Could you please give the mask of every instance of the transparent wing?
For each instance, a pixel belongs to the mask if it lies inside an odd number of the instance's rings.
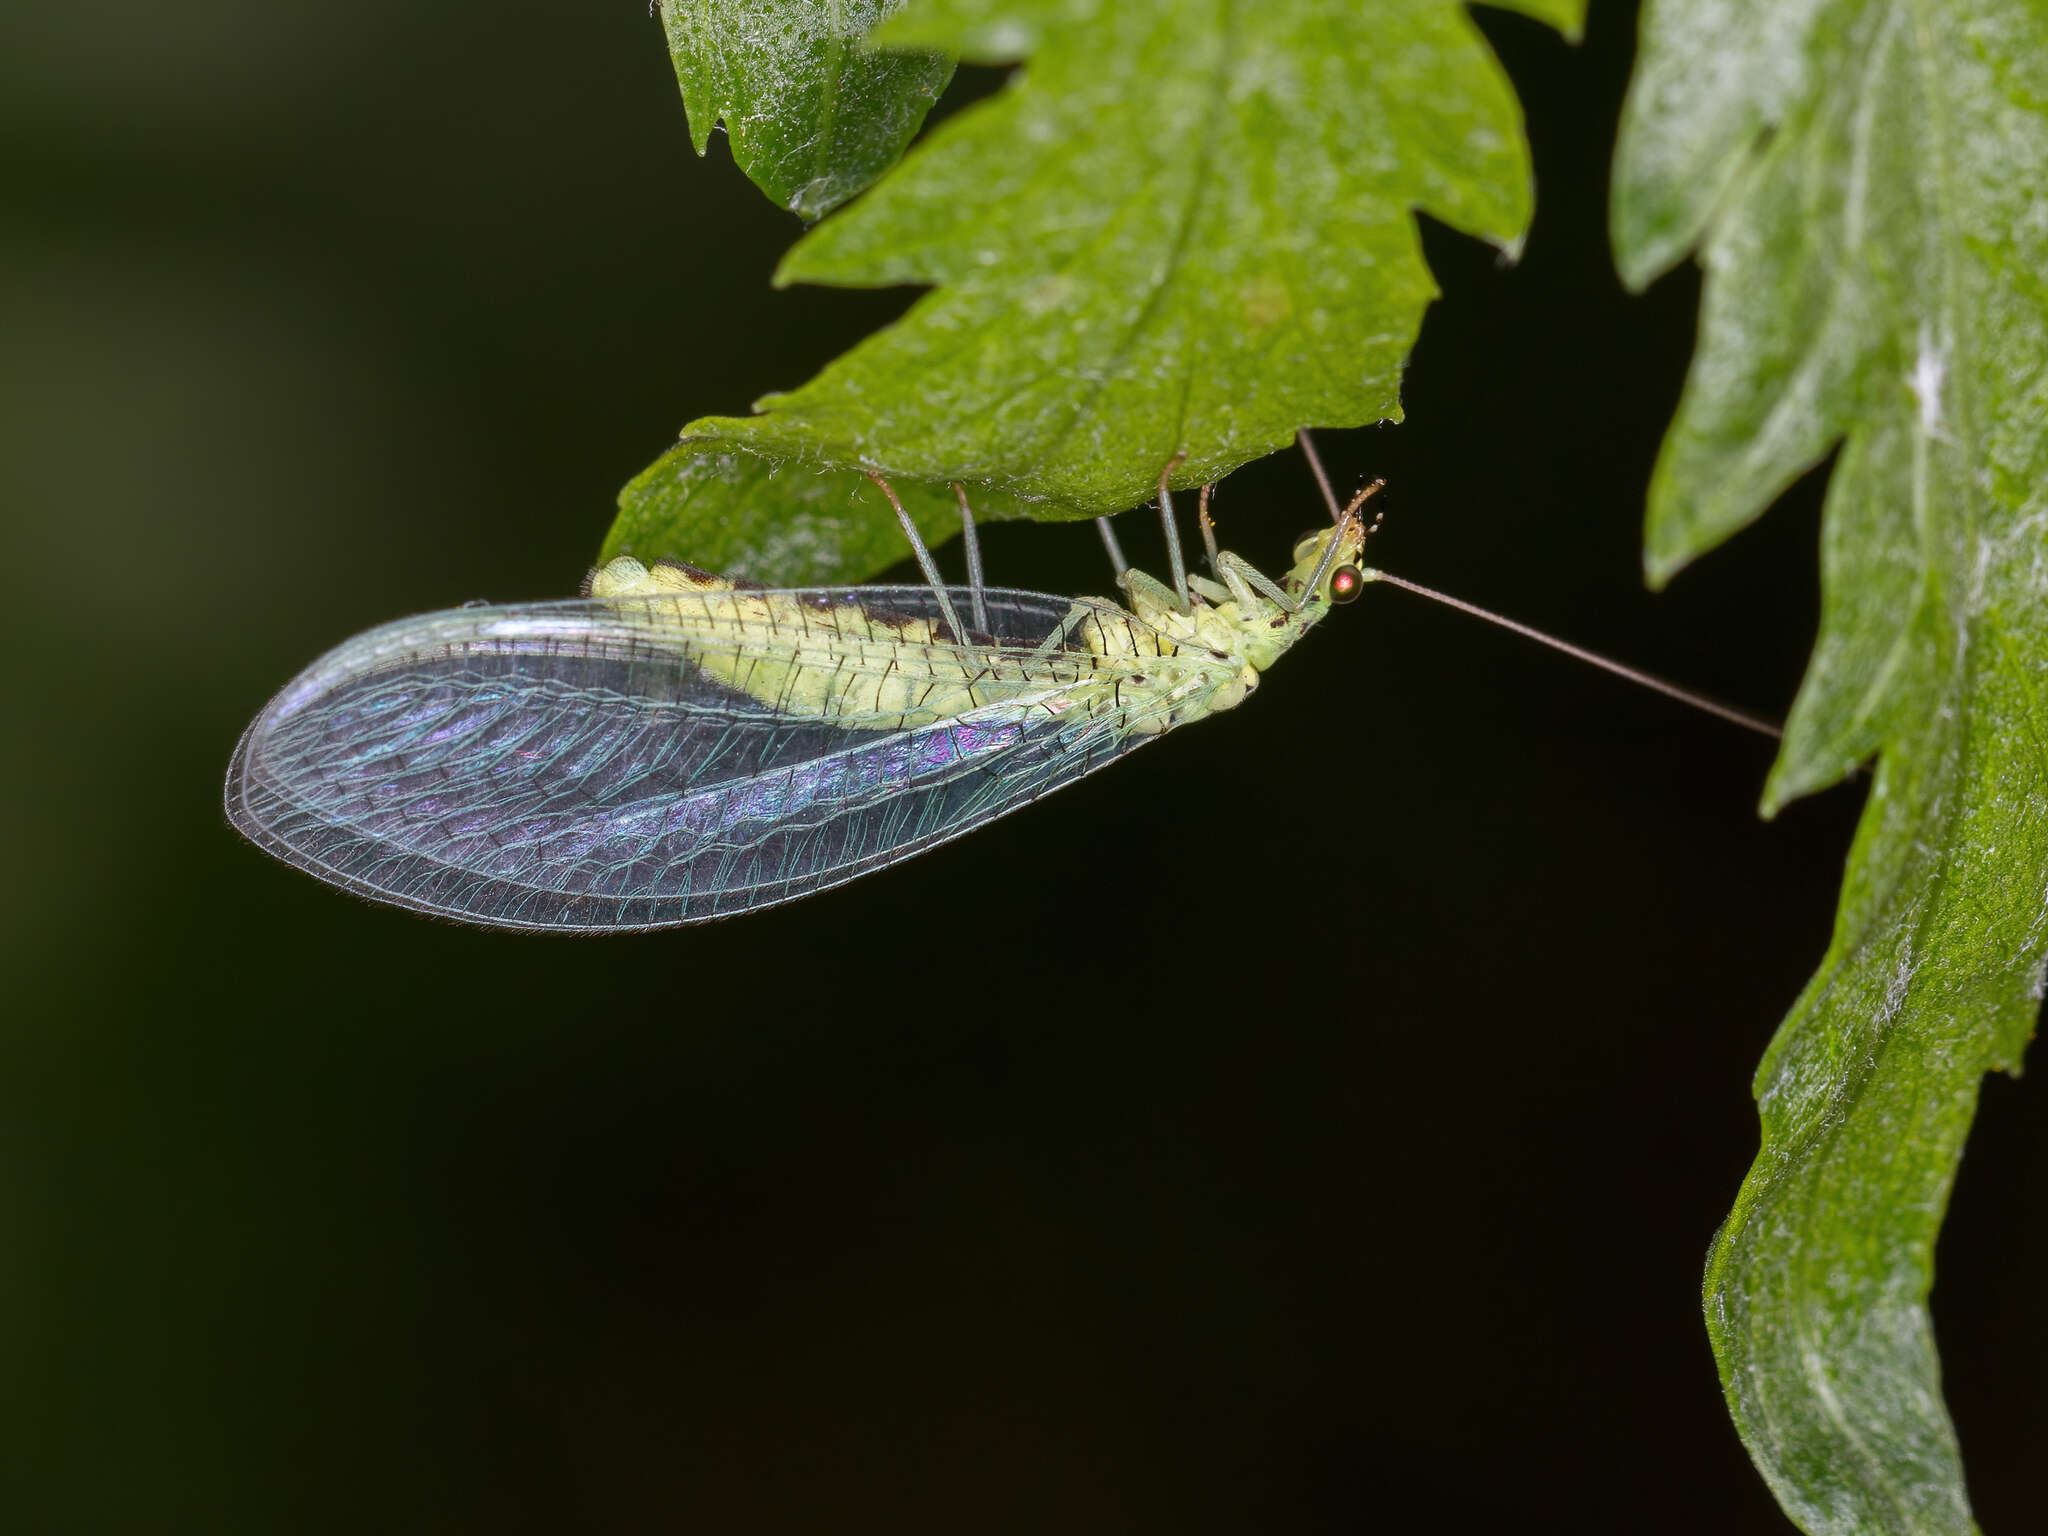
[[[581,931],[661,927],[747,911],[832,886],[937,845],[1081,776],[1156,735],[1164,723],[1150,694],[1125,703],[1108,660],[1077,638],[1089,623],[1111,627],[1129,650],[1158,654],[1157,637],[1121,608],[1030,593],[989,593],[991,629],[964,645],[904,642],[936,608],[928,589],[808,592],[765,623],[757,593],[465,608],[404,621],[361,635],[315,663],[268,705],[245,734],[229,770],[224,797],[229,821],[265,850],[343,889],[430,913],[493,926]],[[939,720],[862,706],[876,694],[845,681],[923,674],[975,677],[977,705]],[[776,668],[777,692],[764,700],[730,683],[751,665]],[[793,630],[803,632],[802,666],[791,665]],[[808,712],[791,713],[785,695],[809,699]],[[832,689],[798,687],[829,674]]]

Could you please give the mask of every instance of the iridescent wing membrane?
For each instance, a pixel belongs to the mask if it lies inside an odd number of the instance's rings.
[[[575,931],[652,928],[735,914],[826,888],[933,847],[1076,779],[1153,737],[1168,723],[1158,691],[1120,686],[1141,653],[1173,648],[1118,606],[1023,592],[987,592],[990,634],[945,644],[929,588],[866,588],[764,595],[794,599],[766,622],[761,592],[468,607],[398,622],[360,635],[316,662],[271,701],[242,738],[227,776],[226,809],[232,824],[266,850],[341,888],[443,917],[507,927]],[[950,693],[942,715],[918,709],[906,675]],[[1229,678],[1219,666],[1211,683],[1198,656],[1183,663],[1197,692]]]

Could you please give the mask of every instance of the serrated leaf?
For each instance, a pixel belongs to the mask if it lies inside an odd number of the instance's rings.
[[[1699,352],[1652,484],[1645,564],[1658,581],[1753,518],[1795,477],[1840,446],[1824,518],[1822,630],[1764,798],[1767,813],[1879,756],[1830,949],[1757,1074],[1764,1145],[1711,1255],[1705,1285],[1708,1326],[1737,1428],[1786,1511],[1810,1533],[1973,1531],[1925,1304],[1938,1228],[1985,1070],[2016,1069],[2040,1006],[2048,911],[2048,313],[2048,9],[2036,0],[1651,0],[1617,158],[1612,229],[1621,271],[1640,285],[1698,244],[1707,276]]]
[[[703,155],[715,124],[724,121],[736,164],[774,201],[810,222],[864,190],[896,161],[945,87],[954,67],[949,56],[927,51],[877,51],[862,45],[869,30],[903,2],[893,0],[662,0],[661,11],[668,47],[683,96],[694,148]]]
[[[966,483],[1035,503],[1035,516],[1076,517],[1118,511],[1148,497],[1167,462],[1185,453],[1172,484],[1193,487],[1287,443],[1297,427],[1399,419],[1399,375],[1435,286],[1421,256],[1413,209],[1517,251],[1533,199],[1520,111],[1507,80],[1463,7],[1451,0],[1332,6],[1309,0],[1119,0],[920,0],[877,35],[986,62],[1030,59],[1004,92],[944,123],[862,201],[814,230],[787,258],[780,279],[862,286],[937,284],[907,315],[750,419],[710,418],[687,427],[686,438],[826,467],[873,466],[904,482]],[[1515,8],[1572,31],[1581,0],[1518,0]]]
[[[606,538],[600,560],[628,553],[647,561],[670,557],[724,574],[780,584],[817,585],[842,580],[849,571],[870,575],[905,558],[910,550],[885,496],[859,471],[821,471],[736,449],[685,443],[674,448],[621,490],[618,515]],[[960,513],[952,488],[905,481],[893,486],[927,542],[936,545],[960,531]],[[975,496],[971,509],[978,520],[1003,520],[1027,515],[1014,500],[993,495]]]

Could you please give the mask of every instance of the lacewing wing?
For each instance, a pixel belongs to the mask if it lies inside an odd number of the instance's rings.
[[[927,850],[1089,773],[1155,736],[1233,674],[1200,654],[1190,656],[1117,605],[1025,592],[987,591],[988,632],[951,640],[930,588],[709,591],[681,596],[468,607],[397,622],[359,635],[314,663],[270,702],[240,740],[224,792],[231,824],[268,852],[342,889],[442,917],[500,927],[589,932],[662,927],[739,914],[830,887]]]

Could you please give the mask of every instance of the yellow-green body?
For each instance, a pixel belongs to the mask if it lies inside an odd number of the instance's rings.
[[[878,729],[901,729],[990,709],[1005,715],[1122,712],[1133,732],[1154,733],[1235,706],[1258,685],[1259,676],[1329,609],[1328,574],[1317,592],[1304,590],[1317,573],[1356,560],[1364,536],[1357,522],[1348,520],[1298,545],[1296,563],[1279,585],[1296,606],[1286,607],[1245,579],[1250,566],[1228,553],[1217,561],[1221,582],[1194,578],[1186,612],[1166,585],[1135,571],[1120,578],[1129,607],[1100,600],[1077,600],[1058,629],[1035,647],[953,636],[942,619],[893,614],[862,601],[857,589],[832,592],[755,588],[679,563],[644,564],[624,555],[590,573],[588,595],[617,602],[664,641],[681,644],[704,674],[783,713]],[[1324,558],[1333,539],[1338,545],[1334,562]]]

